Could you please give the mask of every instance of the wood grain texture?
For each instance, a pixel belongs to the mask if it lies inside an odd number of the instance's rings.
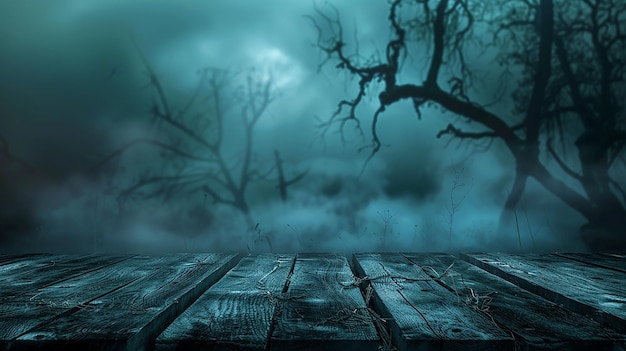
[[[626,307],[626,274],[623,270],[626,255],[563,253],[537,255],[483,254],[465,254],[456,259],[447,254],[386,253],[382,254],[357,254],[350,257],[330,254],[270,254],[248,255],[238,262],[239,255],[217,254],[139,255],[129,256],[73,255],[0,255],[0,350],[69,349],[166,351],[175,350],[374,350],[391,338],[399,350],[626,350],[624,323]],[[353,276],[348,261],[353,263],[354,272],[363,279]]]
[[[62,262],[66,260],[72,259],[72,255],[28,255],[24,257],[18,257],[14,260],[9,260],[0,265],[0,284],[11,284],[12,281],[19,278],[23,274],[32,270],[43,268],[52,267],[58,262]]]
[[[90,275],[77,277],[44,287],[38,290],[12,296],[0,303],[0,341],[5,345],[15,345],[11,341],[35,327],[54,320],[64,315],[73,313],[83,308],[91,301],[110,292],[118,289],[144,276],[167,258],[156,260],[148,256],[138,256],[123,262],[109,266],[101,270],[93,271]]]
[[[584,264],[553,255],[536,255],[484,254],[461,254],[461,258],[487,271],[513,283],[531,292],[578,313],[582,314],[622,333],[626,333],[626,287],[622,273],[607,269]]]
[[[562,257],[567,258],[580,262],[596,266],[605,268],[626,274],[626,258],[621,258],[616,256],[612,256],[595,253],[557,253],[553,255]]]
[[[613,257],[617,258],[624,259],[626,260],[626,254],[612,253],[600,253],[598,254],[603,255],[609,257]]]
[[[52,256],[52,254],[42,253],[34,253],[32,254],[16,254],[18,255],[5,254],[0,257],[0,265],[4,265],[10,263],[22,260],[29,258],[44,257],[48,257]]]
[[[134,350],[143,349],[147,340],[156,336],[206,289],[231,267],[235,264],[236,255],[216,254],[200,254],[194,255],[184,254],[161,257],[138,256],[87,276],[74,279],[43,289],[38,299],[56,301],[63,299],[63,306],[67,306],[67,310],[33,327],[10,342],[11,347],[19,347],[35,343],[49,349],[63,348],[71,340],[70,346],[76,349],[105,350]],[[71,295],[64,293],[63,288],[70,288]]]
[[[281,307],[277,316],[275,327],[270,342],[270,350],[378,350],[380,343],[374,325],[369,316],[362,296],[357,286],[351,284],[354,279],[346,258],[342,256],[330,254],[299,254],[296,260],[293,273],[289,278],[288,289],[281,301]]]
[[[513,350],[514,345],[512,337],[501,329],[489,319],[459,301],[455,295],[437,283],[417,266],[400,254],[356,254],[355,259],[355,266],[359,275],[367,278],[373,288],[374,306],[382,316],[386,318],[391,330],[392,339],[400,351],[413,350]]]
[[[445,254],[406,254],[405,256],[430,276],[455,293],[460,301],[498,323],[503,329],[513,333],[520,350],[553,350],[557,349],[576,350],[615,350],[626,347],[626,336],[610,330],[597,323],[572,312],[527,291],[507,281],[453,256]]]
[[[132,257],[131,255],[120,256],[102,255],[73,255],[69,256],[52,256],[47,258],[41,263],[25,269],[25,267],[15,270],[9,274],[2,274],[2,278],[0,278],[0,303],[4,301],[14,301],[19,296],[28,295],[32,296],[37,294],[39,289],[71,279],[109,266],[128,259]]]
[[[160,262],[133,283],[89,302],[84,308],[69,315],[63,316],[52,322],[34,329],[16,340],[26,342],[37,340],[40,344],[56,346],[69,337],[72,341],[72,346],[92,350],[142,350],[152,340],[203,292],[236,263],[237,255],[215,254],[182,254],[169,256],[164,260],[158,257],[152,260]]]
[[[180,316],[157,338],[155,347],[156,351],[175,350],[266,350],[272,323],[272,319],[295,259],[295,254],[259,254],[245,257],[217,283],[208,290],[188,309]]]

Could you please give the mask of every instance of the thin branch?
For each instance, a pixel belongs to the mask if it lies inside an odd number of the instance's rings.
[[[183,117],[194,104],[198,97],[203,86],[206,81],[207,73],[208,75],[208,71],[207,69],[203,69],[199,71],[200,76],[199,81],[194,92],[180,112],[178,114],[177,118],[179,119]]]
[[[501,137],[496,133],[491,131],[481,132],[464,132],[453,125],[452,124],[448,124],[447,128],[442,130],[437,133],[436,137],[439,138],[446,134],[453,134],[453,136],[464,139],[473,139],[490,138]],[[512,126],[510,130],[518,130],[523,128],[524,124],[517,124],[519,125]]]
[[[210,195],[213,199],[213,203],[216,204],[222,204],[237,207],[234,201],[228,200],[226,200],[223,198],[216,192],[207,185],[206,185],[201,189],[205,192]]]
[[[562,170],[571,177],[575,179],[580,182],[582,182],[583,178],[582,176],[577,173],[565,164],[558,155],[553,148],[551,144],[551,140],[548,140],[546,143],[547,148],[550,154],[555,160]]]
[[[622,204],[625,205],[626,205],[626,192],[624,189],[618,182],[611,178],[609,178],[609,184],[613,186],[620,194],[622,198]]]
[[[275,166],[273,166],[277,169],[278,175],[278,183],[277,187],[279,190],[280,196],[282,201],[286,201],[288,196],[287,193],[287,188],[291,185],[296,183],[302,179],[309,173],[309,169],[300,173],[296,176],[290,180],[287,180],[284,174],[283,166],[283,162],[280,157],[278,150],[274,150],[275,162]]]
[[[357,177],[358,178],[363,174],[365,170],[367,165],[375,155],[379,151],[381,147],[381,143],[379,138],[377,134],[377,125],[379,116],[384,110],[384,106],[380,106],[375,113],[373,118],[372,127],[372,137],[373,137],[371,146],[372,150],[370,154],[365,161]],[[361,151],[362,149],[358,150]]]
[[[595,119],[592,113],[584,102],[580,89],[580,85],[571,66],[568,54],[562,39],[560,36],[555,36],[554,41],[557,55],[560,65],[568,84],[572,98],[572,100],[586,129],[592,129],[595,125]]]
[[[121,155],[126,151],[132,147],[141,144],[148,144],[153,145],[168,151],[174,154],[187,159],[196,161],[205,162],[215,162],[215,160],[210,158],[202,157],[189,153],[179,148],[174,146],[157,140],[144,138],[138,138],[140,139],[135,139],[127,143],[111,153],[95,165],[94,168],[100,167],[115,158]]]
[[[125,198],[130,196],[135,193],[142,188],[152,185],[157,184],[163,183],[165,181],[179,181],[182,179],[189,178],[198,179],[199,177],[198,175],[186,177],[182,177],[179,175],[170,175],[166,176],[158,176],[146,177],[142,178],[137,182],[133,185],[125,189],[120,192],[119,198]],[[148,196],[155,196],[161,191],[156,191]]]

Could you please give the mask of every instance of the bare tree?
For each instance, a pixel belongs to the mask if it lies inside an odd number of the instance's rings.
[[[516,161],[516,174],[511,191],[504,206],[507,211],[514,211],[524,191],[527,178],[534,178],[546,189],[584,217],[588,222],[582,229],[583,238],[591,249],[613,249],[626,246],[626,198],[621,184],[609,175],[626,141],[623,110],[624,96],[624,77],[626,5],[620,1],[583,0],[577,1],[558,1],[557,11],[552,0],[522,0],[489,2],[465,0],[412,1],[393,0],[388,16],[392,33],[381,60],[360,64],[358,53],[348,53],[338,12],[333,17],[316,8],[317,18],[310,17],[318,33],[318,47],[331,58],[338,60],[337,67],[359,78],[357,95],[351,99],[340,101],[336,111],[324,126],[352,121],[360,128],[359,118],[354,114],[371,84],[382,82],[381,92],[378,96],[379,106],[373,116],[371,126],[371,159],[382,146],[376,130],[380,115],[390,106],[406,99],[411,100],[419,118],[424,105],[435,105],[469,122],[476,122],[483,130],[463,130],[452,122],[436,136],[447,135],[469,141],[500,139]],[[512,71],[521,69],[522,75],[510,96],[515,103],[515,109],[509,113],[496,112],[492,106],[471,98],[477,91],[477,74],[470,64],[467,55],[471,53],[485,54],[496,50],[500,52],[496,57],[503,67],[502,82],[497,99],[502,101]],[[402,65],[412,39],[425,43],[428,50],[427,72],[420,83],[398,83],[400,77],[406,82],[413,77],[402,76]],[[549,170],[547,159],[548,154],[576,182],[582,185],[582,193]],[[579,172],[568,167],[562,158],[567,148],[578,149]],[[410,6],[418,13],[403,21],[400,17],[402,6]],[[479,44],[487,27],[493,31],[493,42]],[[558,141],[564,145],[559,156],[552,144]],[[566,131],[578,134],[569,145]],[[444,89],[440,82],[443,75],[447,76],[448,89]],[[542,142],[546,145],[547,155],[540,152]],[[325,28],[331,28],[331,37],[324,36]]]
[[[149,197],[161,197],[165,200],[188,191],[201,191],[210,196],[214,203],[232,206],[243,214],[249,226],[254,226],[246,196],[247,187],[260,175],[253,165],[254,152],[253,148],[254,128],[259,119],[272,101],[271,78],[259,84],[249,75],[246,79],[245,85],[227,95],[228,85],[234,77],[230,72],[219,70],[200,70],[200,81],[194,94],[180,110],[173,110],[159,79],[146,62],[148,74],[156,95],[151,108],[152,121],[157,124],[167,140],[144,138],[134,139],[108,156],[103,162],[107,162],[120,155],[132,146],[139,144],[147,144],[160,148],[163,165],[159,171],[143,175],[129,187],[121,190],[120,197],[126,199],[140,196]],[[226,120],[230,117],[239,117],[243,133],[239,156],[233,159],[228,156],[224,146],[226,134],[232,132]],[[191,109],[200,97],[206,105],[200,110]],[[235,106],[239,107],[238,116],[231,116]],[[208,89],[203,89],[206,84]]]
[[[119,199],[150,198],[157,197],[166,201],[176,195],[191,193],[202,193],[216,204],[230,206],[242,214],[251,233],[259,227],[253,219],[246,194],[251,183],[268,177],[275,170],[271,166],[262,174],[254,147],[254,129],[258,122],[275,98],[271,74],[260,78],[250,69],[241,84],[235,84],[240,74],[220,69],[203,69],[199,71],[199,81],[195,90],[188,100],[178,108],[173,107],[164,87],[147,60],[135,44],[140,54],[154,94],[150,113],[153,121],[161,132],[162,138],[141,138],[132,140],[107,156],[100,165],[117,159],[131,147],[141,144],[151,145],[160,150],[160,155],[163,160],[160,170],[150,172],[142,175],[129,186],[119,190]]]

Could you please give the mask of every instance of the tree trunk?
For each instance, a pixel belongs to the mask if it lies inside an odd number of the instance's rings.
[[[518,166],[512,190],[508,195],[505,205],[500,216],[498,230],[500,232],[504,231],[508,232],[513,231],[519,235],[516,210],[517,204],[518,204],[525,189],[525,186],[528,175],[521,172]],[[520,245],[520,251],[521,249],[521,243]]]
[[[594,151],[597,147],[583,140],[577,144],[583,172],[582,183],[586,193],[587,197],[581,196],[551,174],[543,165],[538,162],[529,170],[530,175],[538,181],[542,186],[586,218],[588,222],[580,228],[580,236],[591,251],[613,251],[626,249],[626,211],[614,194],[608,187],[608,163],[603,162],[599,152]]]
[[[580,234],[584,242],[591,251],[598,252],[618,252],[623,253],[626,248],[626,233],[624,229],[626,226],[626,221],[622,220],[617,220],[614,222],[606,222],[598,223],[590,222],[580,227]]]
[[[575,141],[582,170],[581,183],[591,203],[594,215],[588,218],[589,222],[581,228],[581,234],[588,247],[594,251],[626,249],[626,211],[619,200],[611,190],[609,186],[610,179],[608,173],[609,168],[608,157],[608,143],[605,134],[592,130],[588,130]]]

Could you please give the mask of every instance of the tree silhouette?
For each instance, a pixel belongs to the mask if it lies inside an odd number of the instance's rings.
[[[278,177],[278,183],[277,187],[279,191],[281,199],[283,202],[287,201],[288,195],[288,188],[289,186],[298,182],[308,174],[309,170],[304,171],[293,177],[292,179],[288,180],[285,177],[283,166],[283,162],[278,151],[279,150],[274,150],[275,166],[277,171]]]
[[[382,82],[378,105],[371,122],[372,151],[367,161],[380,150],[381,142],[376,130],[380,115],[390,106],[406,99],[411,100],[419,118],[424,106],[435,105],[469,122],[476,122],[482,129],[460,129],[457,123],[451,123],[436,135],[472,141],[500,139],[516,161],[516,175],[502,214],[514,211],[524,191],[527,178],[532,178],[589,221],[581,229],[582,237],[591,249],[613,249],[626,246],[626,198],[622,186],[611,174],[626,141],[624,110],[625,92],[624,88],[626,49],[626,5],[623,1],[591,0],[568,1],[532,0],[494,1],[446,0],[409,2],[393,0],[388,14],[392,35],[386,46],[382,60],[361,62],[359,52],[349,54],[337,10],[332,16],[316,8],[316,17],[309,17],[318,32],[317,47],[328,55],[323,64],[332,59],[338,60],[337,67],[358,78],[358,92],[352,99],[339,101],[337,110],[323,126],[339,123],[341,132],[346,122],[353,121],[360,130],[360,121],[355,112],[371,84]],[[477,90],[478,73],[471,65],[470,55],[490,55],[502,66],[501,85],[492,91]],[[413,41],[423,42],[427,48],[427,71],[420,83],[402,83],[414,78],[402,74],[402,66]],[[498,103],[509,97],[514,103],[514,110],[503,113],[492,105],[477,101],[487,93],[495,94]],[[578,169],[570,168],[564,158],[571,149],[577,150]],[[549,156],[570,179],[565,183],[549,165]],[[522,72],[514,87],[509,87],[513,72]],[[442,76],[447,78],[448,89],[441,86]],[[400,19],[405,13],[415,13],[407,20]],[[558,153],[554,146],[557,142],[562,146]],[[324,35],[327,28],[332,32],[329,38]],[[488,42],[484,40],[488,33],[493,33]]]
[[[194,92],[180,108],[174,108],[160,80],[135,42],[155,95],[150,110],[152,122],[156,124],[161,132],[162,138],[138,138],[130,141],[110,154],[100,162],[101,165],[117,159],[130,148],[136,145],[147,144],[158,148],[163,161],[159,170],[143,174],[129,186],[119,190],[119,198],[123,200],[139,198],[161,198],[164,202],[179,194],[201,193],[215,204],[230,206],[243,214],[249,233],[261,237],[257,224],[253,218],[247,196],[250,183],[261,180],[270,180],[269,176],[278,166],[281,195],[286,194],[286,188],[302,178],[304,174],[286,183],[283,175],[282,164],[277,158],[277,165],[262,172],[254,146],[254,128],[275,98],[271,74],[260,73],[253,69],[247,72],[242,82],[237,80],[241,74],[221,69],[208,68],[199,70],[199,80]],[[268,244],[271,250],[271,241],[266,237]]]

